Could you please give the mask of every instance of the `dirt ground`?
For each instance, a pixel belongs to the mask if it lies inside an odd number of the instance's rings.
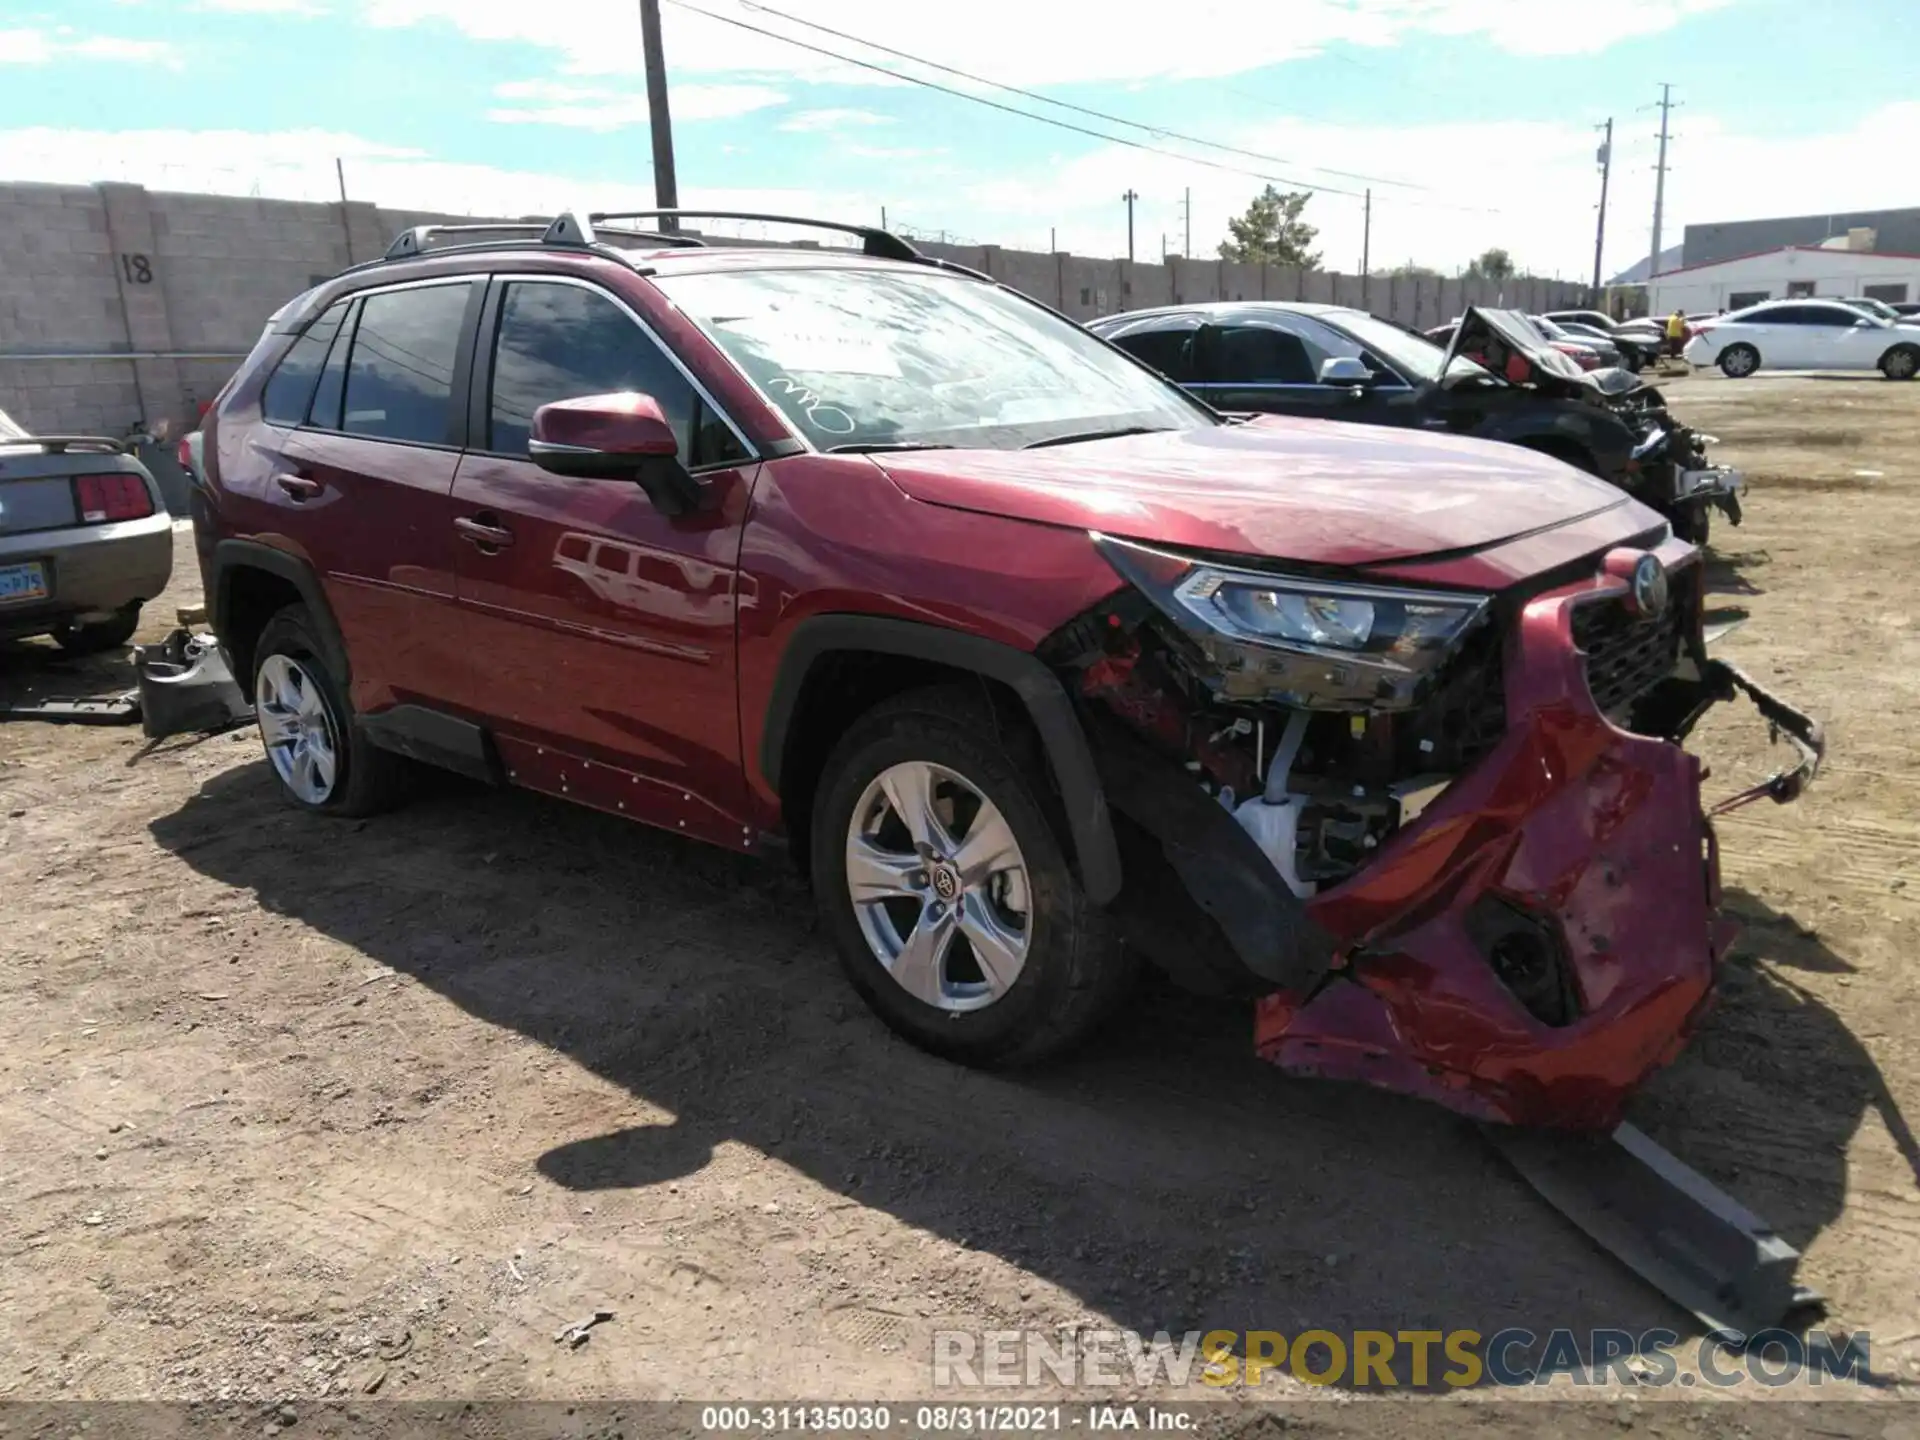
[[[135,729],[0,723],[0,1398],[190,1398],[248,1404],[330,1398],[925,1398],[934,1329],[1502,1329],[1698,1327],[1581,1237],[1455,1120],[1394,1096],[1290,1079],[1252,1058],[1245,1011],[1151,991],[1085,1053],[1038,1075],[968,1074],[892,1039],[840,982],[799,885],[784,872],[539,798],[449,784],[376,822],[319,823],[280,804],[252,733],[147,745]],[[1912,938],[1920,912],[1920,387],[1846,378],[1672,381],[1673,400],[1752,480],[1747,524],[1715,533],[1718,600],[1752,613],[1720,650],[1828,721],[1832,760],[1801,805],[1743,809],[1720,832],[1730,903],[1748,924],[1718,1010],[1690,1050],[1635,1103],[1641,1125],[1781,1228],[1841,1328],[1870,1331],[1884,1398],[1920,1378],[1920,1053]],[[128,683],[125,661],[72,663],[39,642],[0,648],[0,694],[102,693]],[[1752,715],[1724,706],[1696,741],[1726,792],[1776,759]],[[148,639],[196,596],[189,537],[180,535],[175,588],[149,611]],[[576,1348],[555,1333],[599,1310],[613,1313]]]

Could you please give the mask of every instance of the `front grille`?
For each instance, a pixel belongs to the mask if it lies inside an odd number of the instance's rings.
[[[1573,612],[1572,629],[1575,645],[1584,653],[1588,686],[1597,709],[1610,716],[1623,711],[1674,670],[1679,658],[1682,616],[1688,612],[1686,587],[1676,575],[1670,602],[1658,617],[1635,617],[1621,597],[1581,604]]]

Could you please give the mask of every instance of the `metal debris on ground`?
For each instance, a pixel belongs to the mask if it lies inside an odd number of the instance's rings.
[[[593,1328],[614,1318],[614,1312],[607,1310],[597,1310],[592,1316],[565,1327],[554,1335],[555,1344],[564,1344],[571,1348],[576,1349],[587,1343]]]
[[[1590,1237],[1711,1328],[1749,1336],[1782,1324],[1792,1313],[1818,1310],[1823,1297],[1794,1278],[1801,1253],[1776,1233],[1773,1227],[1634,1127],[1623,1123],[1609,1135],[1564,1133],[1486,1125],[1481,1130],[1530,1185]]]
[[[25,701],[0,701],[0,717],[55,722],[106,725],[131,723],[142,716],[138,692],[130,691],[116,696],[102,697],[81,697],[57,696]]]
[[[213,635],[193,635],[182,625],[156,645],[135,647],[134,662],[139,681],[139,702],[145,736],[155,739],[185,732],[219,731],[252,719],[253,707],[234,679]]]

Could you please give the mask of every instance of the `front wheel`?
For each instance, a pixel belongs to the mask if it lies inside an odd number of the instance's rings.
[[[1756,348],[1743,343],[1730,346],[1720,354],[1718,365],[1728,378],[1745,378],[1759,368],[1760,358]]]
[[[1879,366],[1886,379],[1903,381],[1912,380],[1920,368],[1920,349],[1912,345],[1900,345],[1892,348],[1880,359]]]
[[[973,689],[931,689],[900,697],[869,712],[845,737],[826,764],[813,813],[811,877],[819,909],[850,981],[890,1028],[927,1050],[975,1066],[1012,1066],[1045,1059],[1085,1036],[1122,996],[1133,970],[1130,953],[1118,945],[1105,915],[1089,902],[1064,855],[1048,806],[1044,769],[1021,733],[990,713]]]

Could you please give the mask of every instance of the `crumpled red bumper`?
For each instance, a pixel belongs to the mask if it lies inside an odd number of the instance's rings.
[[[1364,871],[1310,902],[1310,911],[1346,948],[1345,965],[1309,999],[1279,994],[1259,1002],[1255,1045],[1262,1056],[1295,1073],[1363,1081],[1441,1103],[1473,1117],[1517,1124],[1580,1128],[1610,1128],[1638,1083],[1677,1053],[1703,1012],[1735,927],[1721,920],[1717,850],[1701,801],[1702,764],[1674,742],[1623,732],[1595,710],[1570,629],[1574,604],[1613,591],[1603,576],[1536,598],[1523,613],[1506,661],[1509,731],[1497,749],[1391,841]],[[1572,1023],[1546,1024],[1497,975],[1477,916],[1490,903],[1526,917],[1553,940],[1575,996]],[[1702,680],[1703,705],[1725,691]]]

